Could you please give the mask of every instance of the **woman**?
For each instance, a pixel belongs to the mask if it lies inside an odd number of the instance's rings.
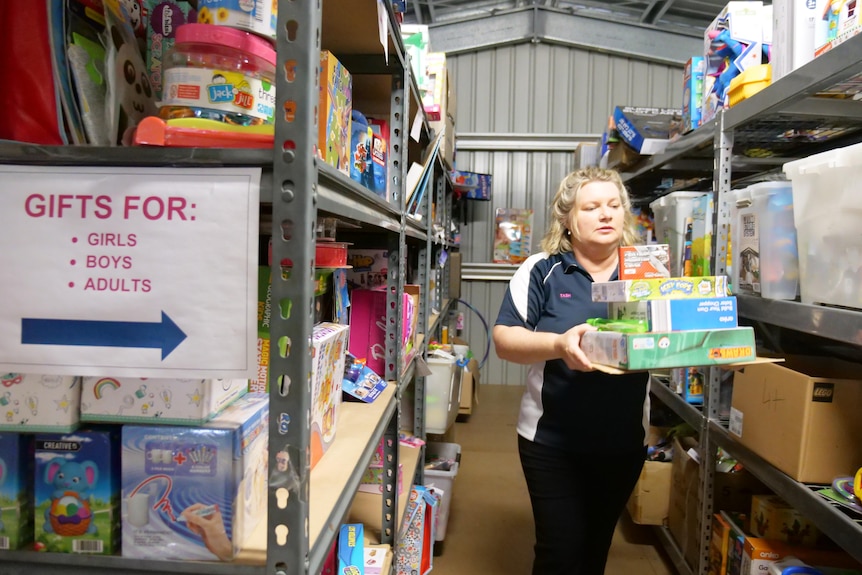
[[[582,333],[595,329],[585,323],[588,318],[607,317],[607,304],[591,302],[591,283],[617,280],[618,246],[631,244],[636,239],[628,194],[617,172],[591,167],[569,174],[563,179],[552,204],[551,223],[542,243],[543,252],[530,257],[521,265],[510,282],[492,334],[499,358],[530,367],[518,417],[519,451],[533,509],[536,539],[533,575],[602,575],[617,521],[641,471],[645,457],[645,429],[648,424],[647,373],[611,376],[595,370],[579,346]]]

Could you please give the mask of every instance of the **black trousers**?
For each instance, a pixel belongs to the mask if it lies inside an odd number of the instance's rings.
[[[637,481],[645,460],[646,448],[625,452],[580,453],[553,448],[538,444],[519,436],[519,452],[533,508],[536,542],[532,575],[603,575],[610,546],[617,522]]]

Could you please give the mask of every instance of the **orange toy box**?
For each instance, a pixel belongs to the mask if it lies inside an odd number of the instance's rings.
[[[624,246],[619,248],[619,280],[658,278],[670,278],[670,252],[668,244],[650,244],[648,245]]]

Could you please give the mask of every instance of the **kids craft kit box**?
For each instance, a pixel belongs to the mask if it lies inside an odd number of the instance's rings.
[[[197,428],[169,426],[124,425],[122,432],[122,556],[135,558],[188,560],[231,560],[261,519],[265,517],[266,501],[269,405],[267,394],[250,393],[239,399],[212,420]]]
[[[247,392],[249,380],[229,379],[193,379],[98,377],[84,377],[82,386],[81,417],[82,421],[112,422],[116,423],[137,422],[146,422],[157,419],[160,424],[199,425],[209,420],[233,401]]]
[[[331,323],[322,323],[314,326],[311,339],[312,349],[311,402],[311,466],[314,467],[335,439],[339,407],[342,402],[342,383],[344,375],[345,356],[347,352],[349,331],[348,326]]]
[[[0,551],[21,549],[32,540],[34,531],[32,498],[34,485],[33,478],[33,434],[0,433]]]
[[[80,420],[81,377],[70,376],[12,373],[0,374],[0,431],[35,432],[70,432],[78,427]]]
[[[119,552],[120,542],[119,496],[120,492],[120,462],[118,430],[114,427],[94,427],[67,434],[36,434],[35,439],[34,516],[34,550],[48,552],[100,554],[111,555]]]

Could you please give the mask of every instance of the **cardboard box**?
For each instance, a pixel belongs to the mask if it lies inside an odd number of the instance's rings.
[[[387,312],[386,305],[387,291],[380,289],[355,289],[351,292],[350,325],[349,352],[356,357],[366,360],[366,364],[380,376],[386,378],[386,322]],[[419,299],[420,299],[419,286],[405,284],[405,290],[402,294],[403,308],[401,345],[403,350],[409,354],[413,351],[415,337],[418,321]]]
[[[167,0],[146,0],[143,7],[146,18],[146,58],[147,72],[155,97],[157,101],[162,99],[162,86],[166,57],[175,45],[176,31],[180,25],[197,22],[197,12],[187,1]]]
[[[270,266],[258,266],[258,275],[257,324],[258,328],[257,337],[257,368],[256,377],[249,380],[249,392],[268,393],[269,387],[270,345],[272,305],[271,270]]]
[[[714,513],[712,523],[712,532],[710,543],[708,571],[708,575],[727,575],[727,569],[729,553],[729,546],[731,542],[731,531],[730,526],[726,519],[719,513]]]
[[[311,415],[310,464],[313,469],[335,438],[339,407],[342,402],[342,382],[344,374],[345,356],[347,352],[349,331],[348,326],[329,323],[322,323],[314,326],[311,339],[312,350],[311,367],[311,394],[310,403]]]
[[[474,405],[478,404],[478,398],[480,377],[479,364],[476,359],[471,359],[468,363],[466,367],[461,369],[461,378],[460,399],[459,414],[469,415],[473,413]]]
[[[29,432],[53,432],[64,433],[71,432],[80,425],[81,377],[71,376],[11,373],[0,374],[0,431]]]
[[[638,524],[645,525],[663,525],[668,515],[671,483],[671,474],[672,466],[671,462],[646,461],[634,490],[627,503],[627,509],[633,521]]]
[[[703,56],[693,56],[687,62],[684,69],[683,86],[682,126],[683,134],[693,130],[701,125],[704,79],[705,61]]]
[[[630,146],[638,153],[642,155],[651,155],[663,152],[669,143],[672,134],[680,131],[679,125],[682,121],[682,110],[673,108],[652,108],[648,107],[616,106],[613,115],[613,120],[621,140]]]
[[[731,295],[727,283],[727,276],[706,276],[698,277],[658,278],[635,280],[620,280],[608,282],[597,282],[592,284],[592,301],[597,302],[628,302],[645,300],[726,297]]]
[[[727,329],[633,334],[605,331],[588,332],[582,335],[581,345],[588,358],[595,363],[625,370],[647,370],[661,368],[730,364],[752,361],[756,358],[754,332],[749,326]]]
[[[738,326],[738,316],[735,296],[730,297],[694,299],[666,300],[654,300],[635,302],[609,303],[609,318],[617,320],[634,320],[644,322],[650,332],[655,332],[734,328]]]
[[[750,530],[755,537],[783,541],[795,546],[815,546],[820,538],[820,532],[814,523],[803,516],[780,497],[776,495],[754,495],[752,499]]]
[[[0,551],[22,549],[32,541],[34,532],[34,517],[32,500],[34,487],[34,469],[33,434],[0,433]]]
[[[124,423],[131,422],[151,422],[174,425],[199,425],[211,419],[233,401],[248,391],[248,380],[230,379],[192,379],[101,377],[84,377],[82,384],[81,419],[88,422]]]
[[[449,292],[448,297],[451,299],[461,298],[461,281],[462,259],[462,254],[459,252],[449,252]]]
[[[490,200],[492,195],[492,175],[457,170],[453,170],[450,174],[455,192],[460,196],[468,199],[485,200]]]
[[[619,247],[619,280],[629,280],[651,278],[670,278],[670,253],[668,244],[650,244],[648,245],[625,246]]]
[[[790,545],[784,542],[758,538],[745,534],[744,545],[740,571],[741,575],[761,575],[769,571],[770,567],[774,562],[790,557],[795,557],[810,566],[821,568],[848,569],[859,569],[860,565],[842,550],[818,549]]]
[[[337,548],[338,573],[348,575],[364,575],[364,524],[345,524],[340,526]]]
[[[433,568],[433,549],[435,538],[434,527],[438,504],[438,500],[423,486],[417,486],[412,488],[410,493],[406,511],[399,532],[404,535],[397,541],[397,548],[395,570],[396,575],[426,575]]]
[[[857,365],[837,360],[796,356],[786,358],[786,363],[744,366],[735,375],[731,411],[730,431],[744,445],[793,478],[801,482],[830,484],[835,477],[854,474],[862,460],[862,443],[856,440],[862,435],[862,420],[859,416],[859,407],[862,403],[862,369]]]
[[[122,552],[123,557],[187,560],[231,560],[266,514],[269,402],[266,394],[248,394],[234,403],[215,418],[198,428],[124,425],[122,429],[122,520],[124,541]],[[221,539],[208,547],[199,532],[192,527],[199,517],[222,522]]]
[[[71,434],[38,434],[35,438],[35,489],[34,493],[35,533],[34,549],[38,551],[114,555],[120,549],[120,522],[119,518],[120,474],[119,440],[117,428],[79,429]]]
[[[817,2],[800,2],[792,0],[773,0],[773,37],[772,50],[770,54],[770,63],[772,67],[772,78],[774,82],[810,61],[814,58],[815,41],[815,28],[820,20],[817,8]]]
[[[353,268],[347,270],[347,280],[350,288],[360,288],[371,289],[387,286],[389,259],[389,251],[384,249],[370,249],[348,248],[347,264]]]
[[[348,175],[351,161],[350,152],[352,117],[352,78],[350,74],[331,52],[323,50],[320,54],[320,88],[318,110],[318,152],[326,163]]]

